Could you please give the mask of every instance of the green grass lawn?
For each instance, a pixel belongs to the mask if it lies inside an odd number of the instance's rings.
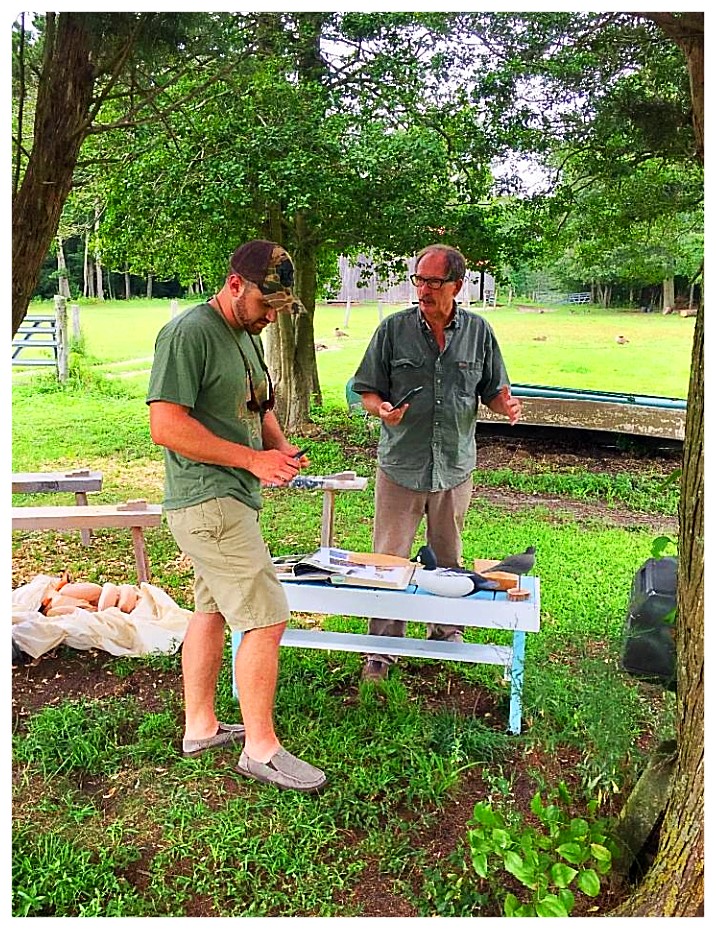
[[[471,308],[487,317],[497,334],[512,382],[683,398],[687,396],[694,319],[618,310],[566,306],[519,309],[518,304],[483,310],[480,306]],[[136,372],[141,380],[150,366],[155,337],[160,327],[172,317],[170,300],[139,300],[83,304],[79,316],[88,354],[109,373]],[[314,341],[327,347],[316,354],[324,402],[341,406],[345,401],[345,383],[352,376],[379,321],[378,303],[353,304],[347,326],[345,306],[318,305],[314,319]],[[383,306],[380,312],[387,314],[403,307]],[[180,312],[196,301],[179,301]],[[348,333],[348,338],[337,338],[336,327]],[[620,335],[629,340],[621,345],[615,339]],[[39,304],[30,308],[39,312]]]
[[[498,916],[512,876],[499,871],[479,881],[470,857],[467,822],[476,799],[484,800],[507,819],[505,841],[522,842],[533,796],[552,797],[562,780],[570,785],[570,815],[591,823],[595,815],[613,818],[644,765],[648,745],[673,733],[673,696],[626,676],[618,661],[633,572],[652,554],[655,532],[641,517],[676,517],[679,490],[644,458],[629,473],[546,467],[536,455],[528,468],[475,473],[476,494],[464,530],[465,559],[499,557],[535,543],[542,587],[541,632],[527,636],[523,734],[509,737],[500,724],[508,692],[499,669],[491,666],[403,661],[381,694],[358,688],[359,655],[284,648],[276,706],[277,729],[288,747],[327,770],[330,784],[320,798],[286,794],[236,778],[232,753],[185,760],[179,750],[183,718],[179,656],[116,659],[106,654],[102,680],[115,685],[111,698],[82,688],[84,654],[60,650],[60,675],[72,667],[81,687],[76,699],[49,703],[13,721],[13,916],[362,916],[361,888],[378,888],[388,902],[403,902],[413,916]],[[162,498],[162,456],[150,440],[144,394],[154,335],[169,315],[169,301],[81,307],[88,363],[63,387],[46,371],[14,376],[12,469],[26,471],[87,467],[104,472],[104,487],[95,502]],[[560,309],[540,314],[499,307],[486,313],[499,334],[513,381],[681,396],[686,394],[693,320],[628,313]],[[307,444],[314,474],[351,468],[370,477],[366,492],[336,495],[335,539],[349,549],[370,549],[376,433],[345,411],[344,389],[378,320],[376,305],[352,308],[347,339],[336,339],[334,329],[345,328],[345,307],[318,307],[315,338],[329,346],[317,355],[327,407],[316,411]],[[128,531],[97,531],[88,549],[75,533],[13,533],[13,585],[67,568],[76,579],[123,582],[134,578],[134,556]],[[276,489],[265,492],[261,528],[274,555],[312,550],[320,537],[322,494]],[[165,525],[146,532],[153,582],[188,610],[193,606],[192,577]],[[217,705],[221,718],[236,719],[227,643]],[[480,488],[520,491],[522,503],[512,508],[491,501]],[[574,500],[605,504],[603,516],[577,517],[566,504]],[[364,631],[362,619],[329,616],[328,627]],[[599,915],[603,898],[581,897],[582,914]],[[13,504],[48,504],[47,496],[17,496]],[[487,641],[485,630],[469,630],[467,641]],[[628,515],[617,522],[609,518],[610,507]]]

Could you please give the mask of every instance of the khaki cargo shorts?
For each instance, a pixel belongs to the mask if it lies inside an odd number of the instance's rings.
[[[169,527],[179,547],[192,561],[195,576],[194,585],[195,611],[222,613],[232,631],[243,632],[288,621],[290,613],[284,589],[278,579],[267,547],[260,532],[258,512],[235,498],[221,496],[187,508],[165,511]]]

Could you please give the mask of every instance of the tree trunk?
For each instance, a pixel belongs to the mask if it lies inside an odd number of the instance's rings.
[[[146,289],[146,295],[147,299],[152,299],[153,283],[153,275],[150,271],[147,276]]]
[[[296,291],[308,312],[295,317],[280,313],[277,324],[268,328],[266,345],[267,361],[276,394],[276,415],[285,433],[301,433],[309,422],[311,402],[322,403],[315,352],[313,319],[315,308],[316,257],[313,248],[299,247],[293,256],[296,274]]]
[[[94,82],[90,37],[83,25],[83,13],[47,13],[45,48],[36,107],[34,141],[20,189],[13,195],[12,235],[12,331],[14,335],[25,317],[30,300],[37,286],[42,265],[58,226],[64,204],[71,188],[73,173],[79,151],[89,128],[88,117]]]
[[[96,279],[94,261],[91,256],[88,256],[87,261],[87,275],[86,297],[93,299],[97,296],[96,295],[95,283]]]
[[[84,278],[83,283],[83,293],[86,299],[94,295],[91,291],[93,284],[92,270],[90,266],[89,243],[89,231],[86,231],[84,238],[84,253],[83,274]]]
[[[96,284],[96,296],[98,300],[103,301],[104,296],[103,270],[99,260],[95,260]]]
[[[130,273],[126,269],[124,273],[125,295],[125,299],[129,300],[131,297],[131,282]]]
[[[624,904],[609,914],[617,916],[664,916],[691,917],[704,915],[704,498],[704,311],[701,305],[696,318],[692,356],[679,510],[679,558],[676,636],[677,670],[677,752],[676,767],[660,833],[657,854],[649,871]],[[703,164],[704,87],[704,13],[640,13],[655,22],[679,45],[687,59],[691,83],[693,124],[699,161]]]
[[[103,269],[101,263],[101,256],[99,252],[95,252],[94,261],[96,277],[96,296],[98,300],[103,301],[104,297]],[[99,230],[101,210],[97,204],[95,204],[94,215],[94,228],[96,234]]]
[[[71,297],[62,238],[58,234],[57,239],[57,259],[58,281],[58,294],[67,299]]]
[[[663,300],[662,307],[664,314],[668,310],[674,308],[675,299],[674,278],[670,277],[663,281]]]
[[[645,877],[625,903],[609,915],[624,916],[703,916],[704,880],[704,596],[703,588],[704,554],[703,438],[704,434],[704,310],[700,308],[696,319],[691,379],[688,402],[680,506],[678,613],[676,628],[677,674],[677,754],[676,769],[661,829],[657,855]]]

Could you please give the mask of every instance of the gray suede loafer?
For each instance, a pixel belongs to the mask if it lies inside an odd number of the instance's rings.
[[[217,733],[213,736],[195,740],[183,739],[183,756],[196,756],[207,750],[225,747],[230,747],[237,744],[243,744],[245,737],[245,727],[240,724],[227,724],[219,721]]]
[[[296,757],[281,747],[266,763],[261,763],[251,759],[244,750],[239,758],[238,769],[239,773],[245,776],[267,784],[272,784],[282,789],[290,789],[306,792],[318,791],[325,785],[327,778],[323,771]]]

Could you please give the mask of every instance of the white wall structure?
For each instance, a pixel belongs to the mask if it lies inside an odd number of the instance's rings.
[[[349,308],[352,303],[379,301],[390,304],[403,304],[407,306],[416,301],[416,292],[409,279],[415,268],[415,255],[407,260],[408,269],[405,277],[386,282],[378,280],[375,272],[370,272],[364,286],[358,286],[358,282],[361,277],[361,269],[364,264],[371,268],[371,261],[363,255],[353,263],[346,256],[340,256],[339,261],[339,271],[342,284],[339,292],[331,302],[346,303]],[[483,282],[483,272],[468,270],[464,285],[457,301],[465,305],[483,304],[485,295],[495,294],[495,283],[492,275],[485,273]]]

